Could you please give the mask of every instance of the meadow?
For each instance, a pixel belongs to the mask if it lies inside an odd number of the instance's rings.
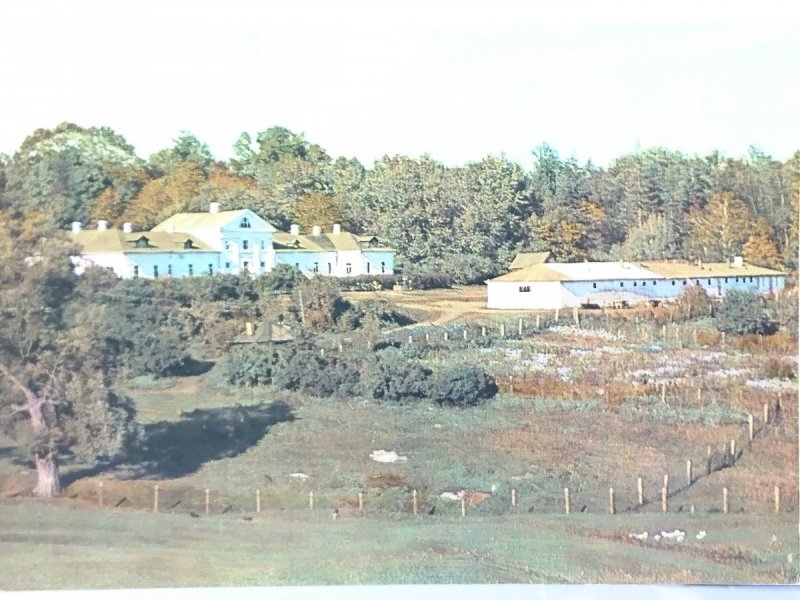
[[[484,405],[460,410],[427,403],[397,404],[357,398],[316,398],[269,388],[232,388],[222,382],[216,369],[190,377],[129,380],[125,391],[135,399],[147,442],[138,459],[104,468],[81,464],[65,471],[66,490],[60,499],[44,502],[24,497],[34,475],[0,443],[0,587],[7,589],[102,587],[367,583],[640,582],[706,583],[787,582],[797,581],[798,517],[796,345],[787,340],[721,340],[701,318],[682,324],[639,312],[567,314],[513,315],[451,314],[444,320],[388,333],[384,337],[432,365],[456,361],[479,362],[497,378],[501,393]],[[326,338],[328,352],[367,353],[365,341],[349,336]],[[370,455],[379,450],[398,453],[398,462],[377,462]],[[41,576],[27,567],[33,560],[49,563]],[[659,536],[675,530],[686,532],[680,541]],[[570,491],[570,514],[565,514],[564,488]],[[666,508],[661,504],[665,474],[668,478]],[[610,514],[610,487],[614,490],[614,514]]]

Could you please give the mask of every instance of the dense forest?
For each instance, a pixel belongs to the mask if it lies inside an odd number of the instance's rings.
[[[475,282],[503,272],[517,251],[547,250],[560,261],[677,258],[718,262],[740,254],[753,264],[796,269],[798,248],[798,200],[800,196],[800,150],[783,163],[752,147],[745,159],[726,157],[717,152],[701,158],[657,147],[617,158],[605,169],[561,156],[545,143],[532,150],[531,165],[519,165],[497,155],[464,166],[448,167],[429,157],[384,156],[368,167],[353,159],[332,157],[305,136],[280,127],[238,137],[229,162],[217,161],[207,146],[190,133],[182,133],[171,146],[142,160],[124,138],[107,127],[87,128],[65,123],[51,130],[41,129],[31,134],[12,157],[0,155],[0,209],[9,216],[41,226],[67,228],[70,222],[106,219],[116,226],[127,221],[144,230],[177,211],[206,210],[210,201],[220,202],[223,208],[250,208],[281,229],[292,223],[328,227],[336,221],[351,231],[373,233],[388,240],[398,251],[398,263],[403,272],[445,272],[453,283]]]

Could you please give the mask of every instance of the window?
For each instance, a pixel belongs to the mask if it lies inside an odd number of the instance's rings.
[[[595,290],[597,288],[597,284],[598,283],[594,282],[593,281],[592,286]]]
[[[260,242],[260,249],[263,251],[265,248],[265,243],[262,239]]]
[[[136,265],[134,265],[133,270],[133,278],[136,279],[138,278],[139,272],[139,267]]]
[[[172,265],[170,264],[168,264],[168,271],[167,271],[169,276],[172,276],[173,272],[172,271]]]
[[[655,280],[651,283],[655,286],[657,283],[657,281]]]
[[[153,276],[154,278],[158,278],[158,267],[159,266],[155,265],[153,267]]]
[[[190,264],[188,266],[188,272],[189,276],[193,276],[193,266],[194,265]]]
[[[260,263],[260,268],[265,268],[265,263],[266,262],[262,261]]]
[[[249,244],[248,240],[243,240],[242,243],[242,249],[244,250],[248,250],[249,248]]]
[[[749,282],[750,280],[750,283],[753,283],[754,281],[754,279],[751,275]]]
[[[699,279],[696,279],[695,282],[696,285],[700,285],[699,283]]]
[[[726,283],[727,285],[728,281],[728,277],[725,277],[724,279],[724,283]]]
[[[711,283],[711,279],[708,279],[707,282],[708,285],[711,285],[712,281]]]
[[[247,229],[251,228],[251,225],[248,218],[246,217],[245,217],[241,219],[240,224],[240,228]]]
[[[190,239],[188,239],[184,241],[183,245],[184,249],[191,249],[195,247],[192,240]]]
[[[368,261],[366,264],[366,271],[368,275],[370,272],[370,264]]]
[[[634,288],[635,286],[636,288],[638,284],[635,280],[633,283]]]
[[[642,284],[642,286],[646,286],[646,281],[643,281]]]
[[[351,263],[346,263],[346,272],[347,274],[351,274],[352,270],[351,265]]]
[[[136,248],[145,248],[149,247],[149,240],[146,236],[142,236],[136,240],[135,239],[134,244]]]
[[[736,284],[737,283],[739,282],[739,278],[737,276],[735,279]]]
[[[213,264],[209,264],[208,267],[208,271],[209,275],[213,275]]]
[[[224,246],[225,250],[229,250],[229,241],[227,240],[224,241]]]
[[[620,283],[620,287],[624,287],[624,282],[621,281]]]
[[[328,263],[328,274],[331,274],[332,272],[332,264],[330,263]]]
[[[674,286],[676,285],[676,281],[674,280],[670,283]]]
[[[300,267],[299,263],[295,263],[295,266],[298,270]]]
[[[318,262],[314,262],[313,272],[319,272],[319,269]]]
[[[249,273],[249,265],[248,261],[244,261],[243,264],[243,272],[246,273],[244,274]]]
[[[682,284],[685,286],[687,284],[687,280],[683,280]]]
[[[519,288],[519,292],[530,292],[530,286],[520,286]]]
[[[230,261],[225,263],[225,268],[228,269],[230,269],[231,265]]]
[[[381,273],[385,273],[385,262],[381,262]]]

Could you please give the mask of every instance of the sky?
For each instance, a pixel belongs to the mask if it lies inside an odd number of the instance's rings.
[[[750,144],[782,161],[800,148],[800,10],[787,1],[731,2],[671,0],[649,8],[632,1],[568,0],[549,2],[410,0],[389,2],[300,0],[289,2],[127,0],[105,1],[0,0],[0,153],[12,154],[32,131],[67,121],[83,126],[109,126],[125,137],[143,158],[168,146],[184,130],[208,144],[217,159],[228,159],[237,136],[281,125],[320,145],[332,156],[356,157],[367,167],[383,155],[430,156],[449,165],[461,165],[500,153],[527,168],[533,165],[532,149],[547,142],[563,156],[606,166],[618,156],[657,146],[700,156],[718,150],[729,156],[745,156]]]

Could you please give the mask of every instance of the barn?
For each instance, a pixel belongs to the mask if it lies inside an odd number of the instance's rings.
[[[780,271],[746,264],[739,256],[732,261],[720,263],[690,263],[675,261],[548,263],[538,263],[512,270],[505,274],[487,281],[487,307],[493,309],[510,309],[519,310],[551,309],[589,305],[609,306],[624,302],[632,305],[648,302],[675,299],[687,286],[700,285],[711,297],[721,297],[731,290],[740,290],[764,294],[784,289],[786,274]]]

